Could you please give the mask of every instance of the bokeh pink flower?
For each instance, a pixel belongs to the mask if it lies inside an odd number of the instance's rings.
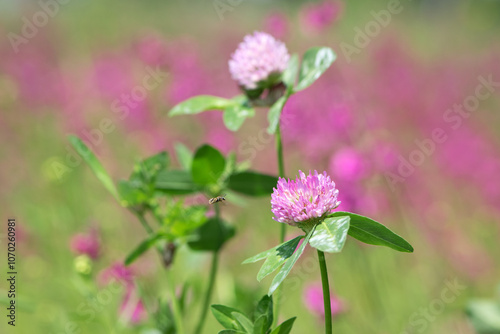
[[[307,286],[304,290],[303,295],[303,299],[305,304],[307,308],[311,313],[320,317],[324,317],[325,315],[323,295],[321,284],[315,284]],[[330,292],[330,300],[332,316],[340,314],[344,309],[342,301],[335,295]]]
[[[308,32],[320,32],[328,27],[339,18],[342,12],[343,7],[343,3],[337,0],[331,1],[332,0],[327,0],[320,3],[315,3],[313,4],[309,3],[304,6],[301,10],[300,16],[302,25],[304,30]]]
[[[92,229],[87,233],[81,233],[74,235],[71,239],[70,243],[70,247],[73,252],[78,255],[86,255],[95,260],[99,257],[101,249],[101,245],[98,233],[96,229]]]
[[[238,84],[246,89],[253,89],[257,88],[259,83],[264,81],[274,74],[280,74],[286,69],[290,57],[287,49],[284,43],[276,39],[272,36],[263,32],[255,32],[254,34],[245,36],[243,42],[239,44],[237,50],[233,53],[229,62],[229,69],[232,77]]]

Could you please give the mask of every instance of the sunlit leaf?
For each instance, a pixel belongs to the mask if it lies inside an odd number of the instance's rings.
[[[298,83],[294,90],[295,91],[299,91],[304,89],[308,87],[322,75],[331,65],[335,60],[336,56],[332,49],[325,47],[313,47],[306,51],[303,58],[300,70],[299,78]]]
[[[280,97],[271,107],[268,112],[268,119],[269,125],[267,131],[270,134],[274,134],[277,130],[279,124],[281,112],[288,98],[289,97],[285,95],[285,96]]]
[[[338,217],[326,218],[322,223],[317,225],[313,234],[309,242],[311,246],[316,248],[321,251],[332,253],[340,252],[342,249],[346,240],[349,227],[350,216],[340,216]]]
[[[385,226],[367,217],[352,213],[346,212],[335,212],[328,217],[350,216],[350,225],[348,234],[352,237],[357,239],[365,243],[373,245],[385,246],[401,252],[413,252],[414,250],[412,246],[408,242],[398,235],[393,232]]]
[[[283,281],[290,272],[292,268],[298,259],[302,254],[314,230],[313,228],[306,236],[302,243],[288,260],[287,260],[278,273],[274,278],[268,291],[268,295],[272,295],[272,294],[278,287]]]
[[[231,100],[215,96],[205,95],[199,95],[186,100],[178,104],[169,112],[169,116],[196,114],[205,111],[209,110],[224,109],[236,103],[232,100]]]

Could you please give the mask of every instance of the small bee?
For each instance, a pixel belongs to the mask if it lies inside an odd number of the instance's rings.
[[[215,197],[210,199],[209,200],[209,204],[216,204],[214,203],[225,201],[226,194],[223,194],[225,195]]]

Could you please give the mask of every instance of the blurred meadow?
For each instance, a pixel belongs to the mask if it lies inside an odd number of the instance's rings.
[[[194,95],[211,94],[230,98],[239,92],[228,71],[228,60],[244,36],[255,31],[265,31],[286,43],[288,51],[302,53],[311,46],[324,45],[332,48],[339,58],[311,88],[292,96],[281,117],[287,176],[294,178],[298,171],[326,170],[338,186],[342,210],[369,215],[405,237],[416,249],[410,255],[349,240],[342,253],[327,256],[332,291],[341,305],[333,320],[334,333],[451,333],[476,334],[467,311],[474,299],[494,300],[500,277],[500,1],[401,0],[397,13],[388,11],[391,1],[348,2],[254,1],[39,1],[0,0],[0,131],[2,164],[0,197],[4,223],[1,231],[2,272],[0,290],[2,309],[1,333],[157,333],[151,312],[157,299],[168,295],[167,280],[189,284],[185,316],[186,332],[193,333],[210,265],[210,255],[179,248],[169,278],[152,250],[131,265],[135,282],[142,294],[141,316],[123,310],[124,290],[108,292],[104,303],[95,299],[107,287],[101,280],[107,269],[122,260],[146,235],[134,216],[119,206],[71,147],[67,136],[73,133],[87,142],[115,181],[127,178],[136,161],[166,149],[176,167],[175,144],[180,142],[192,150],[207,142],[226,154],[232,151],[255,170],[275,175],[277,167],[273,138],[266,133],[267,121],[264,110],[247,121],[238,133],[225,129],[221,111],[171,118],[166,114],[176,104]],[[277,244],[280,224],[272,220],[269,196],[254,199],[234,194],[221,207],[222,216],[236,228],[236,234],[222,250],[212,303],[230,305],[249,312],[271,284],[268,277],[260,285],[255,278],[259,265],[240,262]],[[321,284],[314,251],[308,249],[283,285],[282,320],[297,315],[293,333],[321,333],[322,316],[308,306],[306,290]],[[15,328],[6,323],[6,218],[17,219],[17,315]],[[91,264],[94,287],[78,273],[78,259],[71,244],[75,234],[96,233],[100,248]],[[41,3],[56,3],[53,15],[31,30],[25,24],[45,8]],[[144,98],[128,104],[123,97],[139,86],[148,86]],[[209,312],[204,333],[216,333],[223,328]],[[488,317],[498,324],[500,311]],[[380,10],[391,14],[382,18]],[[290,229],[288,237],[298,234]]]

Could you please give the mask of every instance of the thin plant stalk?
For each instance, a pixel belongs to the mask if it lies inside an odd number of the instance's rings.
[[[169,287],[170,297],[172,302],[172,306],[175,326],[177,334],[183,334],[185,333],[180,305],[176,295],[174,278],[173,277],[171,267],[166,270],[167,274],[167,279]]]
[[[279,123],[278,124],[275,136],[276,142],[276,146],[278,165],[278,171],[280,177],[285,177],[284,161],[282,140],[281,135],[281,127]],[[273,327],[277,324],[279,318],[280,306],[280,302],[281,286],[279,286],[275,293],[275,310],[274,314],[275,314],[273,322],[274,322]],[[281,224],[280,237],[280,244],[285,241],[286,233],[286,224]]]
[[[177,298],[175,294],[175,283],[173,277],[171,273],[171,268],[166,268],[167,278],[168,283],[171,296],[175,327],[177,331],[175,332],[178,334],[183,334],[185,333],[183,325],[182,316],[180,306]],[[150,226],[145,218],[143,213],[137,213],[136,215],[139,220],[149,235],[155,234],[153,230]],[[161,249],[158,249],[159,254],[162,259],[162,254]]]
[[[155,234],[153,230],[148,223],[145,218],[143,213],[136,213],[137,218],[138,218],[142,225],[149,235]]]
[[[324,253],[318,249],[318,258],[320,267],[322,284],[323,292],[324,307],[325,315],[325,334],[332,334],[332,314],[331,310],[330,291],[328,279],[327,267],[326,265]]]
[[[201,315],[195,331],[196,334],[201,334],[203,329],[204,324],[210,305],[211,298],[215,282],[216,275],[218,266],[218,262],[219,252],[217,251],[213,251],[209,280],[205,296]],[[218,204],[215,205],[215,216],[218,221],[220,218],[220,209]]]

